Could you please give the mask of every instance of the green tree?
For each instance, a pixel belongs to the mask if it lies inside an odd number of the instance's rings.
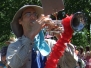
[[[64,0],[65,8],[65,10],[64,10],[66,14],[69,14],[67,15],[80,11],[82,12],[86,15],[87,23],[85,27],[85,29],[80,32],[74,32],[77,34],[73,35],[72,42],[74,44],[78,46],[81,46],[79,45],[85,46],[89,44],[90,46],[90,40],[89,42],[90,38],[90,28],[91,18],[90,20],[91,16],[91,9],[90,8],[91,4],[91,0]]]
[[[40,1],[38,0],[0,0],[0,46],[2,46],[5,41],[8,40],[12,32],[10,25],[10,21],[11,22],[14,15],[19,8],[24,5],[27,4],[41,5]]]
[[[0,0],[0,46],[2,46],[2,42],[3,43],[7,40],[8,40],[12,32],[11,28],[10,27],[10,22],[11,22],[14,15],[18,9],[22,6],[26,4],[31,4],[38,5],[42,6],[40,0]],[[91,5],[91,0],[64,0],[64,4],[65,8],[64,11],[59,12],[60,16],[59,14],[59,19],[62,19],[64,17],[64,13],[69,15],[78,11],[83,11],[81,12],[85,13],[87,19],[87,23],[85,27],[86,28],[85,31],[85,35],[82,35],[82,33],[74,35],[75,36],[77,35],[78,38],[75,38],[79,40],[79,37],[84,37],[84,39],[86,34],[86,37],[89,41],[90,35],[90,26],[89,25],[91,21],[90,17],[91,19],[91,7],[90,9]],[[73,36],[72,41],[75,45],[77,43],[75,39],[74,41],[75,37],[74,37]],[[80,43],[76,45],[81,45],[83,42],[82,41],[86,42],[85,41],[86,39],[78,41],[80,42]],[[81,31],[84,32],[84,31],[85,30]]]

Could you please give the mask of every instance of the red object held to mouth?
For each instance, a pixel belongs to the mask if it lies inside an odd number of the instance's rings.
[[[72,30],[70,23],[71,24],[72,15],[70,16],[68,16],[62,20],[62,23],[64,27],[64,32],[63,32],[61,37],[60,35],[60,38],[54,46],[51,53],[50,54],[46,62],[45,67],[46,68],[56,68],[57,66],[58,61],[62,56],[66,48],[66,44],[65,46],[64,43],[69,43],[71,38],[72,38],[72,35],[74,31],[73,32],[73,28]]]

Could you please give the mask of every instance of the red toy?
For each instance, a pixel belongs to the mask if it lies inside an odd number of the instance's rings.
[[[72,16],[74,15],[68,16],[66,18],[62,19],[62,23],[64,27],[64,31],[62,35],[63,36],[60,36],[59,40],[57,42],[54,46],[51,53],[50,54],[46,62],[45,67],[46,68],[56,68],[57,66],[57,64],[59,60],[62,56],[66,48],[66,44],[65,46],[64,43],[69,43],[72,37],[72,35],[74,31],[74,30],[75,29],[76,30],[75,28],[80,29],[80,30],[85,26],[81,26],[76,24],[75,27],[74,29],[73,29],[73,27],[71,25],[75,26],[73,25],[75,24],[72,24],[73,18],[76,18],[73,16],[77,16],[77,13],[76,15]],[[85,21],[83,22],[79,20],[81,19],[76,19],[80,22],[77,22],[78,24],[83,23],[83,25]],[[79,12],[78,15],[79,16]],[[81,17],[77,17],[79,18]],[[81,15],[81,14],[80,13],[80,15]]]

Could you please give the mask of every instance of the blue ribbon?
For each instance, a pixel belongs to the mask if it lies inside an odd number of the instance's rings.
[[[42,30],[39,32],[40,33],[36,35],[34,41],[34,48],[35,50],[39,50],[40,52],[43,56],[47,56],[51,51],[51,49],[47,43],[44,39],[44,34]]]

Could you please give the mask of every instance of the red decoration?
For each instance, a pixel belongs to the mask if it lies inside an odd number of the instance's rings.
[[[60,38],[54,46],[51,53],[50,54],[46,62],[45,67],[46,68],[56,68],[57,66],[58,61],[62,56],[66,48],[67,47],[63,44],[65,43],[69,43],[71,38],[72,38],[72,35],[74,31],[73,32],[73,28],[72,30],[70,23],[71,24],[72,15],[70,16],[68,16],[62,20],[62,23],[64,27],[64,33],[63,33],[61,37],[60,35]]]

